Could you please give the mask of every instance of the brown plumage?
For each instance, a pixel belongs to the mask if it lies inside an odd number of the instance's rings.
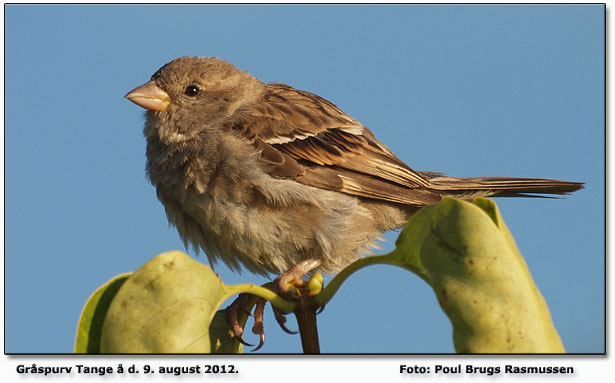
[[[369,250],[382,232],[403,225],[411,214],[421,207],[438,201],[446,195],[469,199],[479,196],[530,196],[534,194],[564,195],[582,188],[582,183],[543,179],[494,177],[454,178],[439,173],[414,171],[400,160],[363,125],[330,102],[314,94],[281,84],[265,84],[230,64],[215,58],[183,57],[168,63],[155,74],[150,82],[128,93],[126,97],[148,110],[144,132],[147,139],[147,172],[166,210],[169,221],[177,228],[186,245],[203,249],[212,263],[220,259],[234,269],[244,266],[257,274],[280,273],[307,259],[320,259],[322,272],[336,272]]]

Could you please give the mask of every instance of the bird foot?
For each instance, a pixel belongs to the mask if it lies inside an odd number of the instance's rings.
[[[280,295],[291,300],[296,300],[302,297],[305,297],[305,287],[307,283],[306,281],[302,279],[303,276],[316,268],[322,263],[322,259],[310,259],[303,261],[293,267],[286,272],[277,277],[274,283],[275,288]]]
[[[254,318],[254,323],[252,329],[252,333],[259,336],[259,343],[252,351],[257,351],[263,346],[265,341],[264,325],[264,309],[267,302],[264,298],[259,298],[256,303],[253,314],[250,311],[250,303],[251,294],[244,293],[239,295],[237,299],[229,306],[225,309],[225,317],[230,326],[234,336],[240,343],[251,348],[254,345],[247,342],[243,339],[243,329],[239,323],[238,316],[238,312],[243,312]],[[284,313],[272,306],[275,318],[282,330],[289,334],[296,334],[299,332],[290,330],[285,324],[287,320]]]
[[[225,318],[227,322],[230,326],[235,338],[242,344],[246,346],[253,346],[243,340],[243,329],[240,325],[238,319],[238,314],[240,311],[252,316],[249,306],[249,302],[250,294],[242,293],[234,300],[232,304],[228,306],[225,310]]]
[[[226,319],[230,326],[235,338],[243,345],[251,347],[253,345],[246,342],[243,338],[243,328],[239,325],[238,314],[240,311],[254,317],[254,323],[252,328],[252,332],[259,337],[259,343],[252,351],[257,351],[264,345],[265,337],[263,323],[264,308],[267,302],[265,299],[259,298],[255,305],[254,314],[251,313],[250,294],[243,293],[229,306],[226,308],[225,315]],[[320,265],[323,260],[315,259],[310,259],[300,263],[278,277],[274,282],[274,290],[284,298],[300,303],[308,298],[310,294],[306,289],[308,282],[300,278]],[[284,313],[272,306],[275,318],[282,330],[289,334],[296,334],[299,332],[290,330],[286,326],[287,319]],[[320,312],[325,307],[320,307]]]

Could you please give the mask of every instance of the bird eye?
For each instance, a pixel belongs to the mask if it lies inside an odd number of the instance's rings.
[[[191,85],[187,87],[185,91],[185,94],[191,97],[192,97],[196,96],[199,92],[199,88],[193,85]]]

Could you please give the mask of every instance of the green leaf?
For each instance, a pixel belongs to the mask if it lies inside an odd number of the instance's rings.
[[[158,255],[133,274],[124,274],[114,278],[95,292],[86,303],[78,327],[75,346],[75,353],[219,353],[232,354],[242,352],[242,345],[236,341],[224,316],[224,310],[218,310],[219,306],[232,295],[243,293],[253,294],[248,305],[254,305],[259,297],[266,299],[282,312],[289,313],[295,311],[296,303],[285,300],[268,288],[250,284],[234,285],[224,285],[208,266],[201,264],[182,252],[174,251]],[[248,317],[245,313],[238,312],[238,324],[243,328]]]
[[[241,347],[237,341],[231,338],[228,325],[224,323],[223,313],[216,310],[234,292],[227,288],[209,268],[179,251],[160,254],[135,272],[124,284],[111,304],[102,329],[101,349],[102,353],[201,353],[224,352],[230,353],[241,352]]]
[[[128,273],[119,275],[113,278],[94,292],[87,301],[82,311],[79,321],[76,338],[74,352],[81,353],[95,354],[100,353],[100,340],[104,320],[110,304],[120,288],[132,273]]]
[[[394,251],[385,256],[398,262],[408,269],[416,274],[428,283],[430,283],[430,277],[428,272],[425,268],[420,257],[423,239],[428,236],[432,229],[432,217],[434,210],[440,205],[429,205],[421,209],[411,216],[410,220],[403,229],[396,241],[396,247]]]
[[[243,345],[236,340],[225,318],[225,309],[221,310],[218,310],[214,316],[209,328],[210,330],[209,334],[210,338],[211,352],[213,354],[237,354],[243,352]],[[241,328],[244,328],[248,315],[242,312],[238,313],[238,321]]]
[[[452,322],[454,343],[457,351],[463,353],[561,353],[566,352],[554,327],[545,301],[534,283],[523,259],[495,204],[489,200],[481,198],[472,203],[454,199],[446,199],[431,208],[420,222],[411,221],[404,231],[413,241],[418,241],[421,262],[428,274],[430,283],[442,308]]]

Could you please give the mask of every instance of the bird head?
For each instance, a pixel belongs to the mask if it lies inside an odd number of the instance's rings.
[[[125,95],[126,98],[147,110],[146,137],[156,133],[163,142],[180,142],[195,136],[198,132],[211,126],[219,126],[220,122],[229,117],[241,106],[258,98],[262,93],[264,86],[259,80],[229,63],[214,57],[181,57],[170,62],[163,66],[152,76],[150,81],[134,89]]]

